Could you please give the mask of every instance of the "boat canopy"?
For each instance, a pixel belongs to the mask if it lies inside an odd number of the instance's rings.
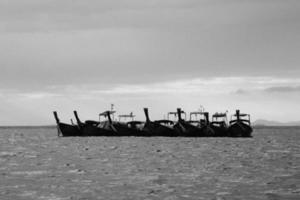
[[[242,114],[242,113],[238,115],[241,117],[251,116],[248,114]],[[237,116],[235,113],[233,116]]]
[[[174,122],[173,121],[164,119],[165,120],[156,120],[155,122],[159,123],[170,124],[174,124]]]
[[[134,116],[132,111],[130,114],[128,114],[118,115],[119,119],[120,122],[122,118],[127,119],[127,118],[131,118],[132,122],[134,120],[135,114]]]
[[[190,115],[203,115],[207,112],[196,111],[194,112],[190,112]]]
[[[127,124],[144,124],[144,122],[140,121],[129,121],[131,122],[127,122]]]
[[[240,114],[240,110],[236,110],[236,113],[231,116],[230,124],[234,123],[238,121],[245,122],[249,124],[250,125],[251,125],[250,116],[249,114],[241,113]],[[240,117],[244,117],[243,119]],[[234,120],[232,119],[235,118]]]
[[[178,113],[176,112],[168,112],[167,116],[168,120],[170,120],[170,116],[174,115],[172,116],[174,116],[174,120],[176,120],[176,118],[178,115]],[[184,118],[186,119],[186,112],[182,110],[181,109],[181,114],[184,114]]]
[[[168,115],[173,115],[177,116],[177,112],[168,112]],[[184,114],[185,114],[185,111],[181,110],[181,113]]]
[[[227,117],[227,114],[225,113],[216,113],[211,117],[216,118]]]
[[[197,115],[198,117],[199,115],[201,120],[201,116],[204,116],[204,118],[207,112],[197,111],[193,111],[195,112],[190,112],[190,121],[197,121],[198,119]],[[196,120],[191,119],[194,118],[191,116],[195,116]]]
[[[98,115],[101,116],[105,116],[105,117],[109,114],[110,115],[115,113],[117,111],[112,111],[108,110],[108,111],[103,112]]]
[[[126,114],[118,115],[118,117],[131,118],[135,117],[135,115],[133,115],[133,112],[128,113],[130,114]]]
[[[190,121],[186,121],[189,123],[200,123],[200,120],[188,120]]]
[[[132,113],[130,114],[118,115],[118,117],[120,117],[123,118],[121,117],[126,118],[132,118],[136,116],[132,114]]]

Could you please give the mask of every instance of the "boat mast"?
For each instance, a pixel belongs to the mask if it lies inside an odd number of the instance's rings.
[[[236,110],[236,117],[237,121],[240,121],[240,110]]]
[[[150,121],[148,112],[148,108],[144,108],[145,118],[146,116],[146,121],[149,122]]]
[[[112,116],[112,120],[114,120],[114,111],[113,113],[114,109],[114,104],[111,104],[111,110]]]

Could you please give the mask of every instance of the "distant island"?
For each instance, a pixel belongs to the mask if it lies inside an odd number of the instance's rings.
[[[272,121],[261,119],[259,119],[257,120],[252,123],[254,127],[255,126],[300,126],[300,121],[284,122]]]

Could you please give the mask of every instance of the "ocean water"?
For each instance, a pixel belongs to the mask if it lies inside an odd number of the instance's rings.
[[[65,138],[57,137],[57,128],[14,128],[0,128],[0,199],[27,199],[55,200],[70,199],[163,199],[167,200],[186,199],[291,199],[300,199],[300,128],[254,128],[254,138],[177,138],[155,137],[146,138],[138,137],[83,137]]]

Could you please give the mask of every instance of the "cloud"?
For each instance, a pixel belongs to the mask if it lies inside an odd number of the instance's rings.
[[[235,77],[220,77],[200,78],[180,79],[160,81],[154,81],[151,83],[137,83],[127,84],[129,83],[119,84],[77,83],[75,84],[54,84],[46,87],[34,88],[26,90],[20,89],[9,90],[5,89],[0,90],[0,94],[3,96],[7,95],[8,96],[17,95],[29,99],[37,99],[63,97],[73,97],[86,99],[96,97],[119,95],[127,96],[134,95],[142,96],[157,95],[178,95],[195,94],[203,96],[231,94],[237,94],[241,95],[258,93],[262,91],[267,92],[294,92],[300,90],[300,86],[290,86],[293,85],[300,85],[300,78],[261,77],[247,77],[237,76]]]
[[[258,113],[262,116],[266,115],[260,110],[268,106],[268,112],[272,113],[279,106],[283,104],[288,104],[291,114],[293,110],[292,106],[298,109],[299,95],[294,98],[288,98],[280,92],[276,97],[276,101],[272,95],[266,95],[266,88],[272,88],[283,87],[287,88],[288,85],[295,85],[300,80],[274,77],[215,77],[209,78],[181,79],[170,81],[136,84],[96,85],[98,84],[58,85],[54,85],[36,90],[29,91],[17,90],[0,90],[0,110],[3,110],[3,116],[11,115],[10,119],[0,118],[5,124],[21,123],[40,124],[46,124],[53,123],[52,111],[56,110],[60,112],[63,119],[69,119],[73,110],[78,109],[82,114],[84,119],[93,119],[100,112],[104,110],[109,109],[110,103],[114,103],[119,113],[127,113],[132,111],[139,116],[139,119],[144,120],[142,109],[145,105],[151,109],[151,116],[155,119],[162,118],[162,114],[174,110],[179,106],[183,108],[187,111],[194,111],[202,104],[209,112],[228,110],[232,111],[237,108],[254,115]],[[9,114],[10,110],[19,110],[19,120],[15,121],[12,114]],[[239,95],[234,95],[233,91],[238,91]],[[28,118],[29,115],[33,117]]]
[[[270,93],[283,93],[296,92],[300,92],[300,86],[279,86],[277,87],[271,87],[264,89],[265,92]]]
[[[31,92],[29,93],[18,93],[19,97],[27,99],[44,99],[58,97],[64,96],[61,94],[52,93],[48,92]]]
[[[235,91],[234,94],[242,95],[245,94],[249,93],[249,91],[243,89],[239,89]]]

